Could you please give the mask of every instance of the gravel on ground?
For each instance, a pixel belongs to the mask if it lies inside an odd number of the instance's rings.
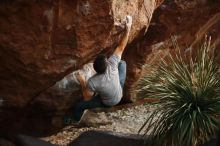
[[[61,146],[65,146],[80,135],[82,133],[86,131],[92,130],[109,131],[124,133],[129,134],[138,134],[138,131],[144,123],[150,114],[156,107],[156,105],[150,104],[145,104],[147,103],[140,105],[128,108],[110,112],[103,113],[103,112],[98,114],[105,114],[108,119],[111,122],[105,125],[101,125],[82,127],[68,126],[64,127],[61,131],[51,136],[42,138],[42,139],[50,142],[57,145]]]

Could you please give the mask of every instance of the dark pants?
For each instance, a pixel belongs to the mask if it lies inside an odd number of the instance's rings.
[[[104,108],[109,107],[103,104],[101,99],[99,95],[96,96],[94,96],[91,100],[87,101],[83,101],[81,102],[75,107],[74,112],[74,120],[79,121],[81,118],[85,109],[89,109],[101,107],[102,108]],[[123,90],[123,88],[125,83],[126,75],[126,62],[122,60],[119,63],[118,69],[119,73],[119,76],[120,84]]]

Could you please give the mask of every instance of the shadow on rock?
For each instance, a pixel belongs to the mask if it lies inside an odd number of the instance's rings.
[[[135,146],[133,145],[140,146],[147,146],[149,142],[146,140],[144,140],[142,136],[138,135],[127,134],[108,132],[90,131],[89,131],[82,134],[72,142],[67,146],[124,146]]]

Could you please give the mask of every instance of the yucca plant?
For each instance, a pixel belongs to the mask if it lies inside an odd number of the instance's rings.
[[[167,58],[163,59],[157,69],[153,70],[150,74],[143,77],[138,84],[138,95],[142,97],[150,97],[159,98],[158,104],[158,108],[153,111],[148,118],[144,125],[140,128],[139,132],[147,135],[152,141],[154,146],[197,146],[215,136],[217,130],[219,125],[220,117],[220,76],[219,72],[220,70],[219,65],[215,63],[215,58],[214,49],[210,47],[210,40],[203,43],[197,50],[197,54],[193,55],[190,52],[187,56],[181,55],[181,50],[176,47],[178,51],[174,54],[169,54]]]

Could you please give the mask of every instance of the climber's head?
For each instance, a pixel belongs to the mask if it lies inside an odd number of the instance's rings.
[[[105,73],[107,66],[107,59],[105,55],[101,54],[99,54],[96,58],[93,65],[94,69],[98,74],[102,74]]]

